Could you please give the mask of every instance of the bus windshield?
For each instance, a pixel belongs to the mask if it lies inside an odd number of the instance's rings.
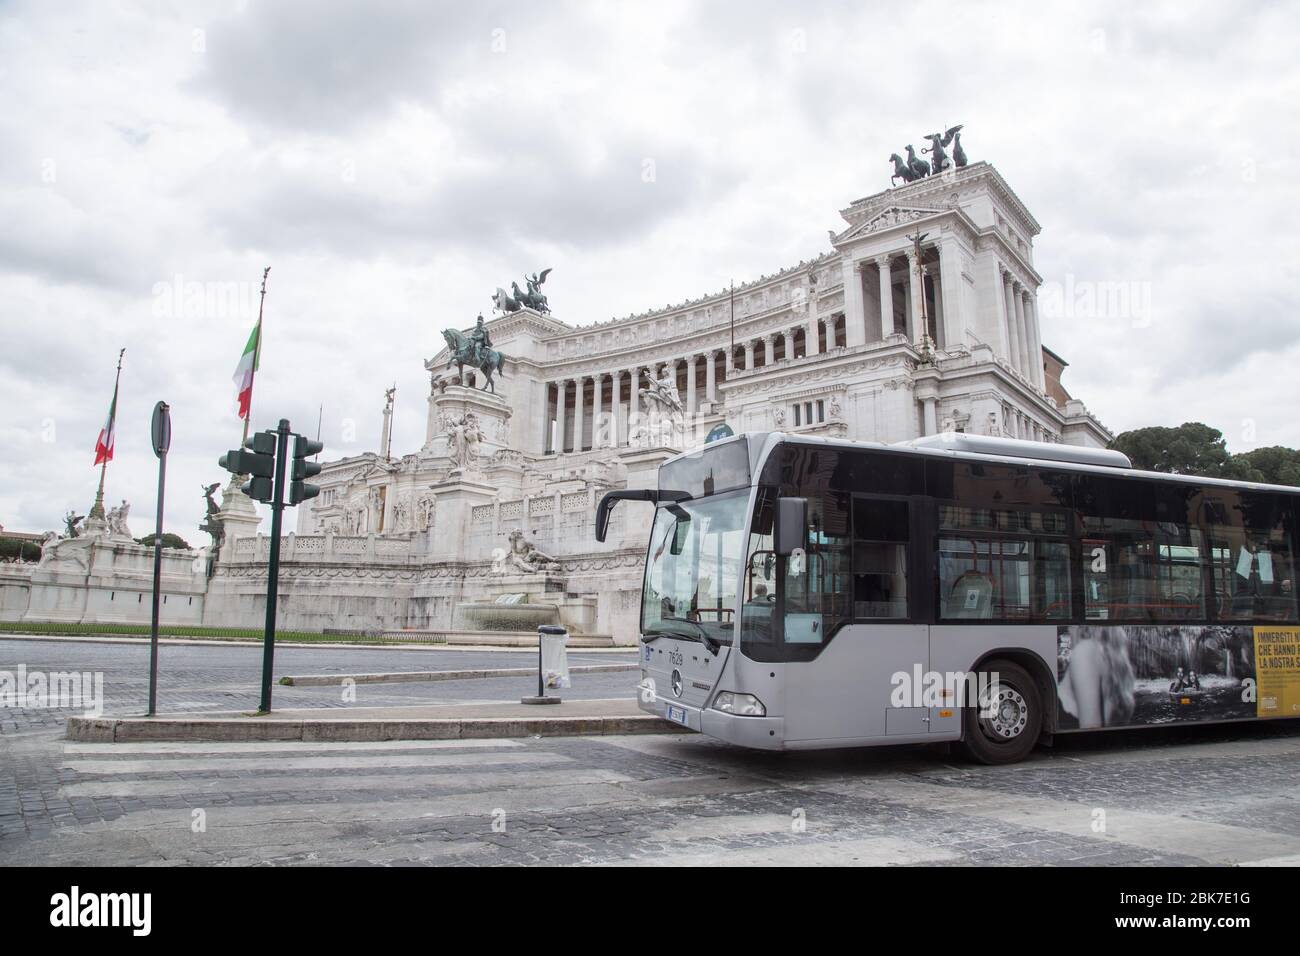
[[[731,643],[746,533],[748,489],[727,494],[666,504],[657,509],[650,542],[644,582],[641,627],[643,635],[679,637],[704,643]]]

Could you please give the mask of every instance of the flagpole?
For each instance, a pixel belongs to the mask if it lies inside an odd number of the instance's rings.
[[[93,519],[97,518],[101,520],[105,519],[104,500],[104,491],[107,461],[107,457],[101,464],[101,472],[95,501],[88,517]],[[115,378],[114,396],[112,401],[110,421],[110,436],[115,427],[116,405],[120,381],[120,375],[125,348],[120,349]]]
[[[248,413],[243,422],[243,431],[240,445],[241,449],[248,439],[249,425],[251,418],[251,400],[252,388],[255,383],[256,370],[260,360],[260,353],[262,333],[262,325],[267,278],[271,267],[267,266],[264,271],[261,287],[258,319],[256,329],[256,340],[254,348],[253,368],[250,373],[250,392]]]

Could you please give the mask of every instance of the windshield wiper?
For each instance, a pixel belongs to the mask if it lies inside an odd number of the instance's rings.
[[[696,639],[701,643],[716,657],[722,644],[709,635],[702,625],[689,619],[677,617],[662,618],[663,622],[683,623],[695,629],[695,633],[689,635],[666,631],[649,632],[648,636],[650,640],[645,637],[642,638],[643,643],[648,643],[652,640],[665,636],[671,636],[684,639]]]

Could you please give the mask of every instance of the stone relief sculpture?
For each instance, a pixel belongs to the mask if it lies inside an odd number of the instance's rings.
[[[522,529],[517,528],[509,534],[510,549],[508,557],[512,566],[526,573],[536,573],[549,570],[559,570],[560,566],[558,561],[540,550],[531,542],[527,540]]]
[[[473,469],[477,463],[479,444],[485,437],[479,425],[477,415],[471,412],[458,419],[448,418],[446,426],[448,438],[448,452],[455,463],[454,471],[465,471]]]
[[[411,531],[411,506],[408,496],[402,495],[393,504],[393,531],[398,532]]]
[[[830,400],[828,407],[828,411],[829,417],[833,420],[839,420],[842,415],[842,408],[838,396],[833,396]]]
[[[423,532],[431,529],[433,525],[436,503],[436,496],[429,491],[420,496],[416,504],[416,529]]]
[[[785,413],[784,408],[778,406],[772,409],[774,424],[779,428],[783,426],[785,422]]]
[[[357,492],[349,501],[345,509],[342,521],[343,529],[346,534],[355,535],[365,534],[368,529],[368,509],[366,497],[364,492]]]

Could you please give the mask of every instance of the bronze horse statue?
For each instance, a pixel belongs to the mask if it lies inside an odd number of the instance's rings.
[[[503,373],[505,356],[499,351],[489,348],[483,349],[481,356],[476,356],[477,349],[468,337],[456,329],[444,329],[443,334],[449,350],[449,358],[446,368],[450,368],[454,363],[458,368],[458,374],[462,383],[464,382],[464,367],[468,365],[484,374],[486,378],[484,389],[495,393],[493,372]]]
[[[916,176],[906,161],[896,153],[892,153],[889,158],[893,162],[894,168],[894,172],[891,176],[890,181],[891,187],[895,184],[895,180],[901,178],[905,183],[909,183],[915,180]]]

